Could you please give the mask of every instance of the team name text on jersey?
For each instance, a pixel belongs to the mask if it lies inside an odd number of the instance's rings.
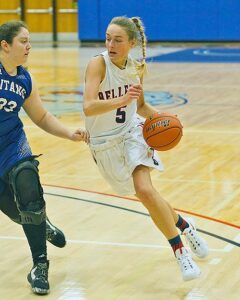
[[[3,79],[1,79],[0,84],[0,90],[7,90],[12,92],[16,94],[21,96],[24,100],[25,99],[26,91],[23,87],[15,83],[15,82]]]
[[[124,87],[120,86],[117,88],[109,90],[107,90],[103,92],[99,92],[98,95],[100,100],[104,100],[116,98],[120,97],[126,94],[130,85],[124,85]]]

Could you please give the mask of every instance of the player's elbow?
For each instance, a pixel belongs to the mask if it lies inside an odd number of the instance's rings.
[[[91,113],[91,109],[89,103],[85,102],[83,104],[83,111],[86,117],[87,116],[91,116],[92,114]]]

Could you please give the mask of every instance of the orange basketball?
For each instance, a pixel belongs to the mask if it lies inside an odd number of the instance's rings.
[[[152,148],[159,151],[164,151],[169,150],[173,148],[178,144],[181,139],[183,134],[182,129],[183,127],[177,116],[170,113],[154,113],[150,118],[146,119],[143,128],[143,136],[147,144]]]

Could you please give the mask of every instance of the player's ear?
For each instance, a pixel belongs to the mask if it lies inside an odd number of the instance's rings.
[[[1,45],[1,49],[7,51],[9,46],[9,44],[4,40],[2,40],[0,44]]]
[[[138,42],[134,39],[135,40],[131,40],[130,43],[131,48],[132,48],[136,47],[137,43]]]

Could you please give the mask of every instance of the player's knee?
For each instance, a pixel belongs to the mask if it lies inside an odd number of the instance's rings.
[[[43,191],[40,183],[37,166],[31,161],[26,161],[21,163],[12,169],[9,173],[10,183],[13,189],[15,197],[15,200],[21,216],[22,223],[40,224],[46,218],[45,211],[45,202],[43,196]]]
[[[136,195],[142,203],[146,208],[154,208],[162,202],[163,200],[159,194],[156,190],[151,183],[135,182],[135,187]]]
[[[140,199],[143,204],[151,204],[151,202],[154,202],[154,191],[152,187],[148,185],[140,184],[139,185],[135,184],[135,186],[136,196]]]

